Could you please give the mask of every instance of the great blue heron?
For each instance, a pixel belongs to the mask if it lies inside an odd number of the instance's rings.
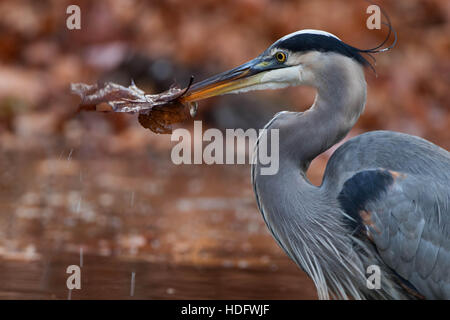
[[[285,36],[274,43],[258,57],[240,66],[195,84],[184,100],[195,101],[222,94],[303,85],[314,86],[318,91],[312,108],[304,112],[280,112],[266,125],[267,129],[279,129],[280,169],[276,175],[260,175],[258,162],[252,166],[252,181],[259,209],[271,233],[281,247],[314,281],[319,298],[360,299],[373,298],[396,299],[419,298],[450,298],[450,156],[449,152],[419,137],[388,131],[374,131],[352,138],[335,151],[328,163],[320,186],[312,185],[305,175],[312,160],[345,137],[364,110],[366,98],[365,66],[370,65],[361,53],[377,52],[378,47],[370,50],[361,50],[346,44],[333,34],[316,30],[303,30]],[[375,290],[367,287],[366,268],[371,265],[378,265],[381,271],[381,289]]]

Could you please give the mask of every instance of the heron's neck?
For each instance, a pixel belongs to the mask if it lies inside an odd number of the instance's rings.
[[[337,63],[331,64],[314,73],[316,80],[312,83],[317,89],[317,95],[313,106],[305,113],[280,113],[267,128],[279,128],[279,172],[274,176],[260,174],[258,162],[252,168],[252,176],[258,205],[269,228],[277,241],[293,260],[298,264],[311,276],[317,287],[321,298],[328,298],[328,288],[337,289],[333,281],[344,275],[344,279],[351,279],[361,276],[359,264],[352,260],[350,252],[352,247],[351,241],[347,236],[347,230],[343,224],[335,197],[330,197],[322,189],[311,184],[305,175],[311,160],[341,140],[350,130],[365,107],[366,87],[362,68],[350,59],[345,59]],[[333,265],[332,261],[324,258],[337,254],[341,256],[342,265]],[[348,292],[355,292],[351,284],[358,281],[349,281]],[[322,255],[313,255],[320,252]]]
[[[311,108],[305,112],[300,114],[284,128],[280,128],[280,155],[286,154],[290,155],[290,159],[285,159],[300,165],[301,170],[306,172],[311,161],[316,157],[343,139],[354,125],[364,109],[366,98],[366,84],[363,69],[359,64],[348,58],[337,58],[323,65],[316,71],[313,83],[317,90],[316,98]],[[283,153],[283,149],[290,151]]]

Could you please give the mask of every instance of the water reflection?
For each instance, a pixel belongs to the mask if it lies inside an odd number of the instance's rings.
[[[6,152],[0,157],[0,167],[6,169],[2,174],[0,198],[0,298],[68,299],[66,268],[71,264],[80,265],[80,248],[83,252],[82,290],[73,290],[70,299],[291,299],[316,298],[312,284],[281,251],[270,236],[257,210],[249,180],[249,168],[245,166],[173,166],[166,152],[143,152],[114,155],[97,149],[88,156],[84,150],[55,144],[52,149]],[[134,296],[130,296],[132,272],[135,272]]]

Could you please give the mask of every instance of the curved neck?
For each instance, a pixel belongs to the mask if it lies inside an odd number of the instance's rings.
[[[315,76],[309,78],[308,84],[317,88],[317,95],[313,106],[307,111],[302,113],[294,112],[281,113],[268,125],[269,129],[279,129],[279,172],[275,175],[260,175],[258,162],[252,166],[252,176],[257,203],[269,229],[279,244],[295,262],[303,268],[313,280],[318,290],[320,298],[328,298],[328,287],[342,297],[346,297],[346,292],[357,292],[352,283],[358,283],[364,276],[361,272],[360,261],[355,261],[351,256],[352,244],[348,237],[346,228],[342,223],[341,214],[335,197],[330,197],[319,188],[311,184],[305,175],[311,160],[344,138],[357,120],[364,108],[366,97],[366,85],[362,67],[350,59],[336,56],[326,60],[319,68],[310,73]],[[335,281],[344,274],[349,279],[358,278],[358,280],[344,284],[345,289]],[[341,257],[336,265],[327,258],[327,254]],[[323,255],[317,255],[320,251]]]
[[[342,139],[354,125],[364,108],[366,97],[366,85],[362,68],[355,62],[347,58],[343,59],[337,58],[328,60],[320,70],[314,70],[314,76],[308,84],[314,85],[317,89],[316,99],[312,107],[304,113],[290,112],[278,114],[268,126],[269,129],[279,129],[280,155],[279,172],[274,175],[261,175],[258,169],[259,163],[252,165],[252,180],[258,206],[269,229],[280,246],[312,279],[317,287],[319,298],[328,300],[330,291],[339,298],[346,299],[350,296],[356,299],[367,298],[386,298],[399,297],[395,287],[390,286],[384,287],[380,290],[369,290],[364,285],[366,280],[365,267],[378,262],[377,258],[371,255],[355,254],[355,239],[351,236],[343,218],[345,214],[340,208],[335,195],[329,193],[327,189],[312,185],[305,176],[310,161]],[[370,252],[363,242],[357,242],[361,252]]]
[[[311,108],[305,112],[289,118],[284,125],[280,126],[280,155],[287,155],[286,161],[293,162],[305,172],[308,168],[311,161],[316,157],[344,138],[354,125],[364,109],[366,98],[366,84],[363,69],[358,63],[349,58],[336,55],[329,58],[313,70],[314,77],[307,82],[318,90],[316,98]]]

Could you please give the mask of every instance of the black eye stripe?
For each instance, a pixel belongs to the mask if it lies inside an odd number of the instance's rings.
[[[293,52],[304,52],[313,51],[338,53],[354,59],[363,65],[368,65],[368,61],[363,57],[358,49],[348,45],[340,40],[331,36],[316,34],[298,34],[288,38],[279,40],[272,45],[269,49],[275,48],[279,50],[287,50]]]

